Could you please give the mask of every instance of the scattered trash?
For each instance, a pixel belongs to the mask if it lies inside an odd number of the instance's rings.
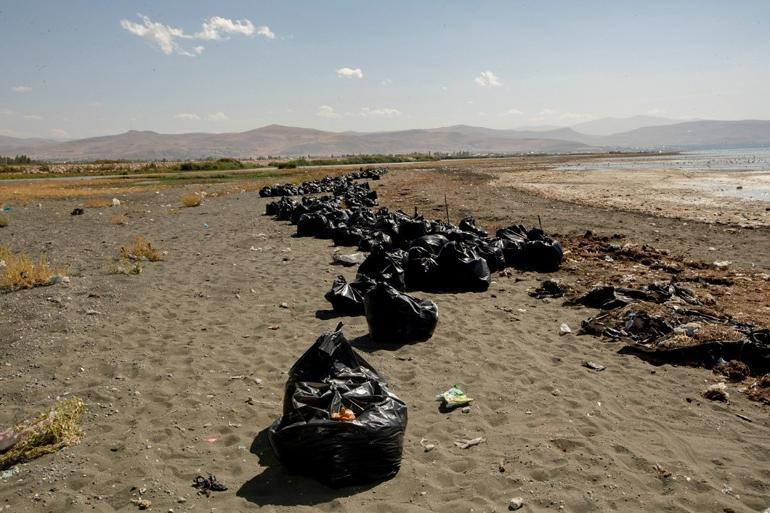
[[[715,267],[719,268],[723,268],[727,267],[733,263],[730,261],[724,260],[726,261],[716,261],[713,263]]]
[[[559,333],[561,336],[572,333],[572,331],[568,324],[564,323],[562,323],[559,329]]]
[[[209,474],[207,479],[199,474],[194,480],[192,486],[198,490],[198,494],[210,497],[212,491],[218,492],[228,490],[227,486],[219,482],[215,476]]]
[[[70,215],[75,216],[83,215],[84,214],[84,210],[81,208],[76,208],[71,211]]]
[[[584,361],[581,365],[585,367],[598,372],[606,369],[606,366],[603,365],[592,361]]]
[[[1,472],[0,473],[0,479],[4,480],[9,479],[18,474],[19,470],[17,466],[14,466],[10,468]]]
[[[659,464],[654,464],[653,468],[656,472],[658,476],[661,480],[665,480],[670,478],[674,475],[669,471]]]
[[[473,398],[468,397],[459,387],[458,385],[453,385],[448,390],[436,396],[436,400],[442,401],[442,404],[446,407],[452,409],[470,404],[473,400]]]
[[[120,199],[114,198],[112,200],[112,205],[113,207],[117,207],[121,205]]]
[[[467,449],[474,446],[478,445],[486,441],[483,437],[479,437],[468,440],[459,440],[454,442],[456,446],[462,449]]]
[[[745,363],[738,361],[729,361],[731,362],[722,361],[713,368],[713,372],[723,376],[728,380],[732,382],[741,382],[750,376],[750,369]]]
[[[288,309],[289,307],[289,306],[287,302],[284,302],[280,303],[279,307],[284,309]]]
[[[710,385],[703,393],[703,396],[707,399],[711,400],[716,401],[728,402],[729,398],[729,394],[727,391],[727,387],[725,383],[718,383]]]
[[[524,501],[522,497],[514,497],[516,498],[511,498],[509,502],[508,509],[510,511],[514,511],[518,510],[522,508],[524,504]]]
[[[562,285],[557,280],[544,280],[537,289],[529,292],[530,296],[540,299],[547,298],[558,298],[563,296],[565,291]]]
[[[352,348],[342,333],[340,324],[335,331],[322,335],[291,368],[285,390],[283,414],[269,429],[269,440],[279,459],[290,471],[311,476],[333,488],[389,479],[397,473],[400,467],[404,433],[407,422],[407,408],[404,402],[389,391],[386,381],[364,360]],[[351,410],[356,420],[341,422],[330,417],[342,407]]]
[[[422,438],[419,443],[423,447],[424,451],[425,452],[429,452],[435,448],[435,444],[429,443],[425,443],[428,442],[426,439]]]
[[[136,498],[130,500],[131,503],[137,506],[139,510],[146,510],[151,509],[153,503],[149,500],[141,498]]]

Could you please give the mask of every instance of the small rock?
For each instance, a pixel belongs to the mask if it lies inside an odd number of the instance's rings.
[[[603,365],[592,361],[584,361],[582,364],[583,366],[592,370],[598,371],[602,371],[606,369],[606,366]]]
[[[465,406],[467,407],[463,407],[461,411],[465,414],[469,414],[471,411],[471,410],[470,406]]]
[[[150,500],[144,499],[132,499],[130,502],[136,505],[137,505],[138,509],[141,510],[146,510],[151,509],[152,504]]]
[[[283,302],[279,305],[280,307],[281,308],[288,309],[289,307],[288,303],[284,302]]]
[[[568,324],[564,323],[561,323],[559,331],[560,335],[564,335],[572,333],[572,331]]]
[[[524,499],[520,497],[516,497],[511,499],[510,500],[508,507],[509,512],[510,511],[514,511],[518,510],[522,508],[524,504]]]

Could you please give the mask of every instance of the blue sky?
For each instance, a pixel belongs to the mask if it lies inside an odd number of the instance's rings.
[[[681,119],[702,118],[717,119],[770,118],[770,1],[661,1],[378,1],[165,1],[160,2],[4,0],[0,5],[0,135],[74,138],[122,132],[131,129],[167,132],[235,132],[274,123],[339,131],[371,131],[466,124],[502,128],[536,125],[568,125],[605,116],[657,115]]]

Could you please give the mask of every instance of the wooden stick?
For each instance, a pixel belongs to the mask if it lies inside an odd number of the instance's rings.
[[[446,216],[446,220],[447,224],[451,224],[450,221],[449,214],[449,210],[448,206],[447,197],[446,193],[444,194],[445,198],[445,204]]]
[[[540,230],[542,231],[543,227],[542,229],[542,223],[540,215],[538,215],[538,219],[539,225]]]

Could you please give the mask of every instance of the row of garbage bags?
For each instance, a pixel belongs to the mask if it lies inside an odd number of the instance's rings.
[[[378,343],[406,343],[428,339],[432,336],[438,320],[438,308],[433,301],[413,297],[405,292],[414,290],[468,292],[485,290],[490,286],[491,273],[509,267],[547,271],[557,270],[564,256],[560,244],[539,230],[516,225],[500,230],[492,237],[476,225],[472,217],[463,218],[457,226],[382,208],[374,211],[378,197],[367,184],[354,183],[355,175],[339,178],[331,196],[295,200],[287,196],[266,205],[266,214],[297,225],[297,235],[329,239],[339,246],[355,246],[370,253],[358,267],[355,279],[349,284],[343,276],[338,276],[326,296],[335,312],[346,315],[365,315],[371,340]],[[354,351],[343,335],[340,324],[335,331],[321,336],[290,370],[285,392],[282,415],[269,429],[269,440],[278,457],[289,470],[313,477],[330,486],[339,487],[384,480],[394,476],[399,470],[407,419],[407,406],[388,389],[386,380]]]
[[[320,180],[312,181],[307,181],[297,185],[289,183],[263,187],[259,192],[260,197],[294,196],[308,194],[325,193],[335,193],[337,190],[346,188],[353,180],[366,179],[379,180],[381,176],[387,173],[387,168],[367,169],[362,168],[358,171],[335,177],[327,176]]]

